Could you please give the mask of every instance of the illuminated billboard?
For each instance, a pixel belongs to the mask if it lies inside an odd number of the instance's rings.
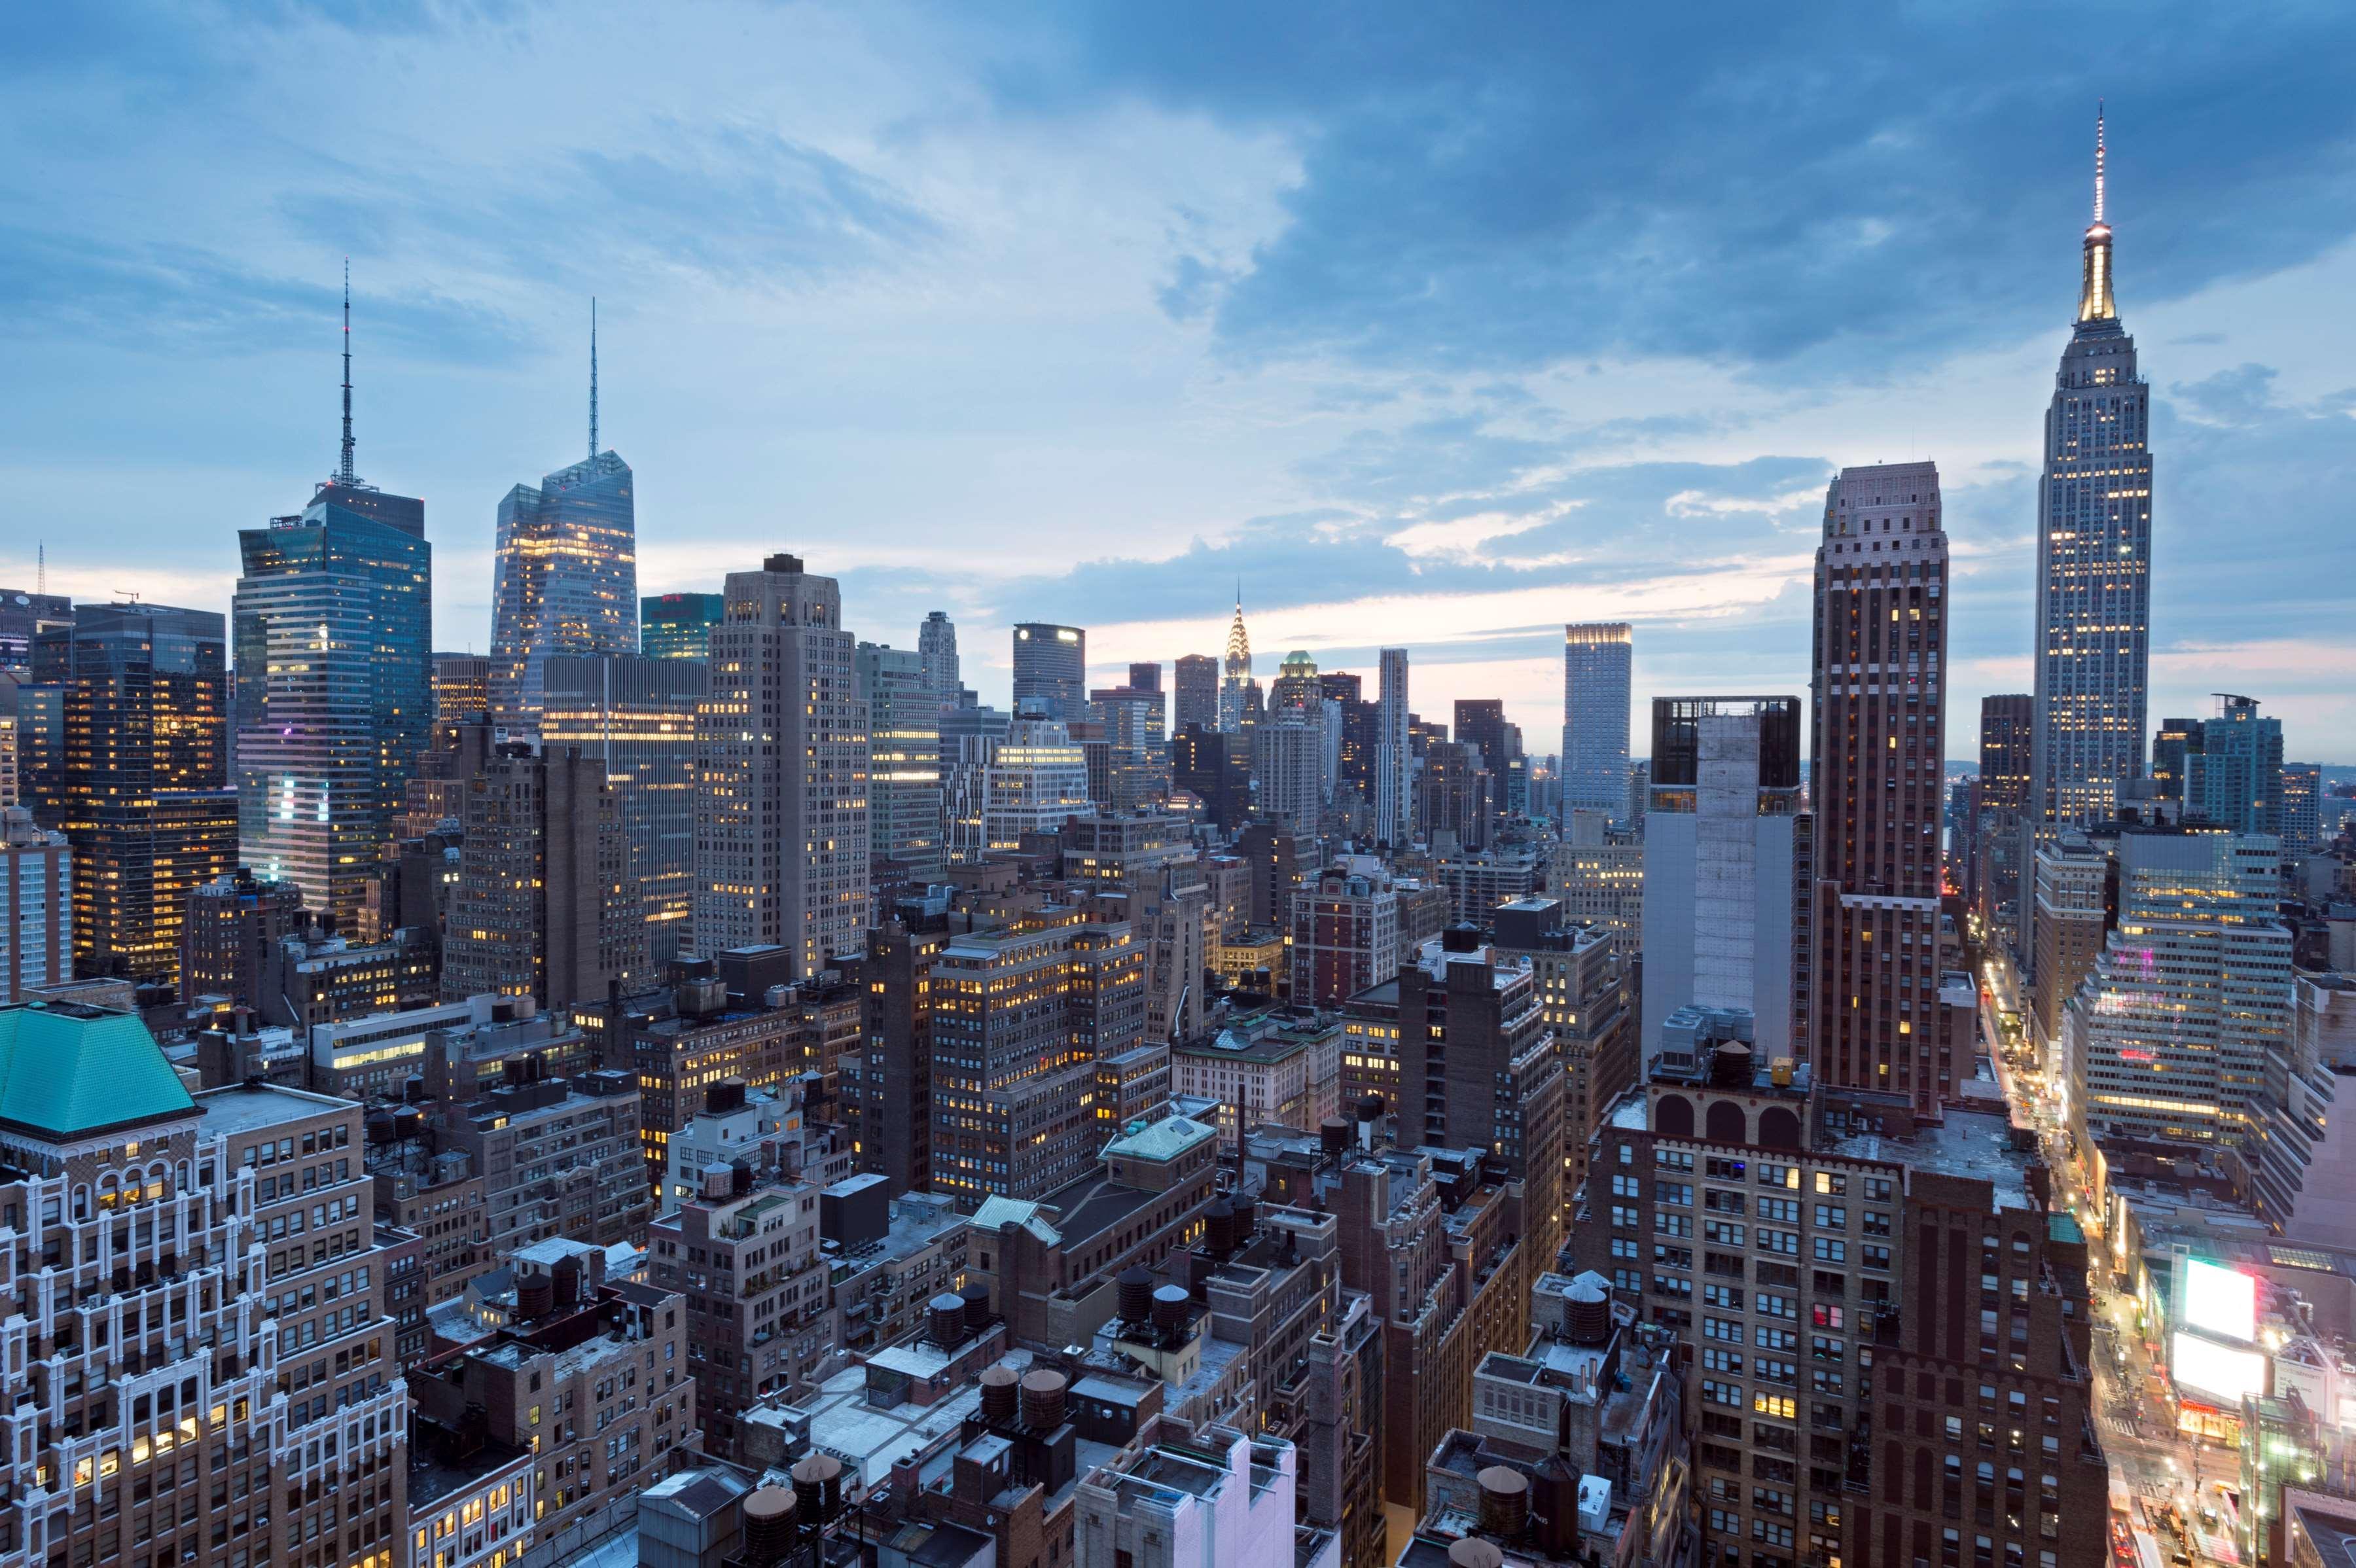
[[[2184,1323],[2220,1337],[2247,1343],[2255,1338],[2255,1277],[2197,1260],[2187,1261],[2184,1294]]]
[[[2236,1408],[2244,1395],[2265,1393],[2265,1360],[2258,1352],[2226,1348],[2179,1330],[2173,1335],[2170,1373],[2180,1392]]]

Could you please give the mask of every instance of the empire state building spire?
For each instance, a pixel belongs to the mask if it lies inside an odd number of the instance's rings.
[[[2113,292],[2112,256],[2112,232],[2105,220],[2105,164],[2104,121],[2102,104],[2098,103],[2095,145],[2093,219],[2084,235],[2082,293],[2077,319],[2081,324],[2115,321],[2117,316]]]

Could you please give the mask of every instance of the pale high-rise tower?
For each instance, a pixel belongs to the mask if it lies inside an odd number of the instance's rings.
[[[1589,623],[1566,626],[1561,778],[1564,811],[1591,808],[1621,818],[1628,815],[1633,647],[1632,627],[1626,623]]]
[[[730,573],[725,580],[726,618],[712,631],[710,693],[698,714],[693,945],[700,957],[750,944],[779,944],[793,950],[797,977],[806,977],[862,945],[868,913],[870,719],[854,678],[854,639],[841,626],[841,595],[836,579],[807,574],[800,557],[776,553],[756,572]]]
[[[1404,647],[1380,650],[1375,763],[1376,838],[1396,847],[1404,847],[1412,837],[1411,745],[1408,702],[1408,652]]]
[[[2119,782],[2143,774],[2147,719],[2152,464],[2148,442],[2149,388],[2138,373],[2136,346],[2120,323],[2113,293],[2112,231],[2105,220],[2104,124],[2098,113],[2093,219],[2083,238],[2081,300],[2072,339],[2063,352],[2045,424],[2045,464],[2040,493],[2030,822],[2039,833],[2109,816]]]

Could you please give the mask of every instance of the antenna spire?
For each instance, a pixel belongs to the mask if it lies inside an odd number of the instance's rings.
[[[355,485],[351,368],[349,263],[347,256],[344,265],[344,283],[342,341],[342,432],[337,481],[346,486]]]
[[[598,450],[597,363],[596,340],[596,300],[592,296],[592,329],[590,349],[589,425],[589,456],[594,459]]]
[[[2105,222],[2105,169],[2104,110],[2104,101],[2098,98],[2098,105],[2094,164],[2094,188],[2093,220],[2096,225]]]
[[[46,596],[46,547],[44,540],[37,545],[37,593]]]

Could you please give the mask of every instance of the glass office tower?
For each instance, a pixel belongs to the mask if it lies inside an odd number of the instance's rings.
[[[257,875],[294,880],[313,912],[335,916],[339,929],[356,929],[366,881],[429,733],[433,709],[432,556],[423,533],[423,501],[352,484],[323,484],[304,511],[240,533],[244,570],[234,593],[232,624],[240,853]]]
[[[635,542],[634,475],[618,455],[606,451],[546,476],[540,489],[518,485],[499,502],[494,562],[491,703],[493,722],[512,736],[536,735],[542,703],[545,660],[552,656],[634,652],[639,650]]]

